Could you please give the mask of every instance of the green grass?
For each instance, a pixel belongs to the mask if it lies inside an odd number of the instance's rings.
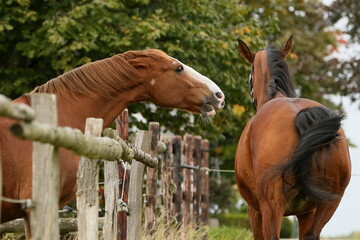
[[[253,240],[253,234],[249,231],[250,230],[233,227],[222,226],[220,227],[213,227],[209,228],[209,235],[208,235],[210,240]]]

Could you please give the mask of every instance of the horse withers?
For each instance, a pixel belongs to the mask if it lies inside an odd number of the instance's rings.
[[[242,196],[248,205],[248,211],[252,230],[255,240],[266,239],[279,239],[282,217],[288,215],[296,215],[299,223],[299,239],[319,239],[321,231],[325,225],[331,218],[338,206],[350,179],[351,174],[349,153],[346,139],[341,128],[341,116],[317,102],[302,98],[296,98],[294,89],[285,59],[292,48],[292,37],[279,49],[270,45],[254,54],[243,41],[239,40],[238,52],[253,67],[249,79],[249,83],[254,106],[257,111],[253,118],[247,124],[239,140],[235,158],[235,167],[237,186]]]
[[[200,114],[204,117],[215,116],[216,110],[224,108],[224,94],[214,82],[183,63],[159,50],[151,49],[142,51],[130,51],[102,60],[86,64],[49,81],[43,85],[35,88],[32,92],[13,101],[31,105],[31,94],[36,93],[55,93],[57,98],[58,120],[59,126],[70,126],[84,131],[85,120],[89,117],[100,118],[104,119],[104,127],[109,126],[120,113],[132,103],[143,101],[152,102],[161,107],[181,109]],[[0,144],[3,173],[3,196],[12,199],[30,199],[32,186],[32,142],[16,138],[10,134],[8,130],[16,121],[0,117]],[[76,180],[79,158],[68,150],[59,148],[60,182],[60,193],[59,204],[61,208],[75,198],[76,190]],[[20,204],[3,201],[1,208],[1,223],[24,216],[26,236],[30,238],[29,212],[22,210]]]

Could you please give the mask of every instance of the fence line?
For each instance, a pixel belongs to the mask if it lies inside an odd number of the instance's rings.
[[[208,187],[206,178],[207,174],[203,171],[194,171],[180,168],[181,161],[189,165],[196,164],[200,165],[200,170],[208,167],[208,150],[203,146],[204,140],[197,136],[193,136],[186,134],[183,144],[179,135],[167,141],[168,151],[163,155],[161,176],[154,170],[147,170],[148,191],[146,196],[145,217],[146,224],[144,229],[154,229],[157,208],[159,204],[155,195],[158,178],[162,176],[162,196],[168,215],[168,222],[175,217],[179,224],[203,224],[207,222],[208,200]],[[16,108],[19,104],[10,103],[10,107],[2,107],[2,102],[9,103],[7,99],[3,102],[0,98],[0,114],[6,112],[6,116],[14,116],[18,119],[26,119],[28,122],[22,122],[12,127],[12,131],[18,136],[44,142],[50,140],[54,153],[58,146],[65,147],[89,158],[115,160],[121,157],[127,160],[133,157],[144,162],[151,167],[157,166],[158,159],[148,154],[150,146],[152,155],[156,155],[160,148],[164,150],[164,145],[159,142],[159,127],[157,123],[149,126],[151,132],[145,131],[139,131],[136,137],[137,141],[136,146],[129,145],[119,138],[113,130],[106,130],[102,133],[107,137],[100,137],[102,127],[99,123],[97,137],[90,137],[88,131],[84,135],[80,131],[68,128],[62,128],[30,121],[31,117],[20,117],[19,113],[8,113],[10,109]],[[118,176],[116,169],[121,168],[116,161],[110,162],[106,161],[104,165],[105,185],[105,217],[103,230],[105,239],[139,239],[141,218],[144,164],[133,161],[130,180],[126,177],[119,187],[119,178],[122,179],[122,175]],[[98,161],[89,161],[82,157],[78,173],[78,213],[78,239],[93,239],[97,235],[98,215],[98,201],[97,197],[98,183]],[[125,213],[118,213],[119,188],[126,188],[125,184],[131,182],[130,193],[130,197],[127,202],[124,191],[124,199],[130,209],[130,216],[125,216],[125,220],[118,216]],[[97,145],[92,147],[86,146],[84,150],[80,150],[75,147],[77,141],[86,141],[85,145],[91,142]],[[49,226],[48,221],[39,220],[36,227],[34,223],[34,232],[48,231],[46,229],[40,230],[39,226]],[[41,198],[35,201],[34,210],[41,205],[47,205],[41,203]],[[126,135],[127,127],[121,126],[121,134]],[[24,112],[32,112],[32,109],[25,105]],[[101,120],[87,119],[88,122],[101,122]],[[182,178],[184,178],[186,189],[182,189]],[[54,229],[53,236],[58,235],[59,231]],[[104,145],[99,151],[95,149],[100,145]],[[92,173],[84,173],[88,167]],[[57,203],[58,195],[55,200],[48,200]],[[124,231],[123,225],[127,226],[128,230]],[[71,134],[69,142],[65,139]],[[31,221],[36,221],[37,217],[33,217]],[[119,124],[117,120],[117,129],[120,129]],[[140,146],[144,151],[137,150]],[[38,104],[33,101],[34,107]],[[128,119],[122,118],[125,123]],[[108,145],[114,145],[110,149]],[[57,212],[51,215],[57,216]],[[59,220],[51,220],[57,223]],[[199,164],[205,162],[205,165]],[[155,189],[151,187],[155,185]]]
[[[116,158],[132,156],[138,155],[141,160],[146,160],[145,163],[154,166],[157,160],[132,146],[126,148],[123,142],[119,142],[109,138],[101,138],[102,126],[98,124],[97,133],[97,138],[90,138],[83,135],[80,131],[69,128],[60,128],[49,125],[42,125],[37,122],[22,122],[12,127],[12,132],[21,137],[27,139],[42,141],[43,143],[34,143],[34,159],[41,159],[44,167],[40,168],[38,163],[33,162],[33,181],[37,183],[50,183],[49,187],[42,188],[45,192],[40,194],[36,189],[38,188],[33,186],[33,197],[34,204],[31,210],[32,215],[31,228],[32,226],[33,239],[40,239],[45,236],[48,239],[58,239],[59,235],[58,219],[58,189],[58,174],[54,174],[55,170],[47,169],[49,163],[58,166],[57,162],[56,147],[60,146],[69,148],[77,153],[93,158],[100,159],[108,158],[113,161]],[[89,161],[82,158],[79,168],[78,177],[78,223],[79,239],[95,239],[95,234],[97,238],[97,230],[97,226],[98,198],[97,200],[98,180],[97,175],[98,161]],[[33,104],[33,108],[38,109],[42,119],[43,119],[46,112],[50,112],[48,117],[57,121],[55,95],[43,94],[34,94],[32,100]],[[1,98],[0,107],[2,115],[13,117],[19,119],[31,120],[31,117],[20,115],[23,113],[32,113],[28,106],[12,103],[8,98]],[[37,178],[47,171],[53,181]],[[44,205],[44,209],[50,204],[57,211],[47,210],[41,210]],[[85,173],[86,165],[95,165],[87,168],[91,169],[92,173]],[[38,150],[37,144],[40,147],[46,146],[49,150]],[[50,98],[52,102],[48,108],[44,106]],[[87,119],[88,122],[94,121],[98,122],[103,120]],[[47,190],[52,196],[48,198],[45,194]],[[92,126],[86,129],[86,135],[88,135],[88,129],[94,129]],[[74,144],[82,140],[84,142],[79,145]],[[124,156],[123,152],[134,152]],[[55,145],[43,144],[46,142],[50,142]],[[80,145],[85,146],[86,150],[82,150]],[[43,152],[48,152],[47,156],[43,156]],[[85,214],[90,209],[91,214]],[[35,100],[40,99],[47,98],[48,100]],[[103,148],[99,149],[99,145],[103,145]],[[50,156],[54,160],[48,160]],[[54,111],[47,111],[50,109],[54,109]],[[84,176],[90,175],[88,179]],[[127,151],[122,151],[124,147]],[[50,192],[49,189],[55,189]],[[105,140],[106,144],[102,144]],[[42,171],[41,175],[38,171]]]

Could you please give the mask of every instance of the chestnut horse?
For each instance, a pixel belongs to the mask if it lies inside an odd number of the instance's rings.
[[[299,239],[319,239],[322,228],[330,219],[338,206],[350,179],[350,159],[346,140],[341,127],[341,121],[342,117],[319,103],[308,99],[296,98],[285,59],[292,47],[292,36],[281,49],[269,45],[264,49],[254,53],[240,39],[238,50],[240,54],[248,63],[252,64],[253,69],[249,79],[254,105],[257,111],[253,118],[247,124],[239,140],[235,158],[235,167],[237,186],[242,196],[248,204],[248,212],[255,240],[263,239],[268,240],[279,239],[282,217],[289,215],[296,215],[299,222]]]
[[[199,113],[203,116],[214,116],[216,109],[223,109],[225,95],[216,84],[190,67],[171,57],[159,50],[150,49],[142,51],[130,51],[102,60],[86,64],[49,81],[43,85],[35,88],[30,94],[22,96],[13,102],[31,104],[29,96],[33,93],[54,93],[57,97],[58,121],[60,126],[70,126],[84,131],[85,120],[89,117],[103,118],[105,127],[109,126],[120,113],[133,102],[148,101],[162,107],[183,109],[190,112]],[[3,173],[3,196],[13,199],[31,199],[32,167],[32,143],[16,138],[9,134],[8,128],[17,121],[0,118],[0,143]],[[76,190],[76,178],[79,161],[79,157],[64,149],[59,149],[60,181],[60,195],[59,204],[61,208],[75,198]],[[21,209],[20,205],[2,201],[1,223],[24,216],[27,236],[29,238],[29,213]]]

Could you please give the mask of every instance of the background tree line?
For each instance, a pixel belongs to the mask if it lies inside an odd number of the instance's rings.
[[[219,0],[215,1],[201,0],[179,0],[175,1],[161,0],[98,0],[76,1],[2,0],[0,4],[0,93],[15,98],[65,72],[88,62],[105,58],[129,50],[152,48],[161,49],[214,80],[226,93],[226,107],[213,120],[211,124],[205,124],[196,116],[180,111],[169,113],[169,109],[157,108],[148,104],[134,104],[130,109],[131,113],[140,112],[149,121],[158,121],[169,130],[177,134],[188,132],[201,135],[211,141],[214,150],[213,154],[218,155],[223,164],[223,168],[232,169],[235,148],[243,127],[254,113],[248,91],[247,80],[251,68],[238,56],[236,39],[240,38],[249,44],[254,51],[270,43],[281,45],[291,34],[295,35],[294,48],[291,55],[287,58],[297,90],[298,95],[316,100],[328,105],[334,105],[323,96],[328,93],[348,95],[359,99],[359,58],[353,58],[341,63],[338,59],[325,59],[342,44],[346,44],[342,38],[343,32],[330,27],[344,17],[348,17],[348,27],[346,31],[351,37],[352,42],[359,42],[359,14],[360,2],[355,0],[337,0],[327,7],[319,0],[292,0],[288,1],[276,0]],[[136,122],[136,127],[145,128],[146,123]]]

